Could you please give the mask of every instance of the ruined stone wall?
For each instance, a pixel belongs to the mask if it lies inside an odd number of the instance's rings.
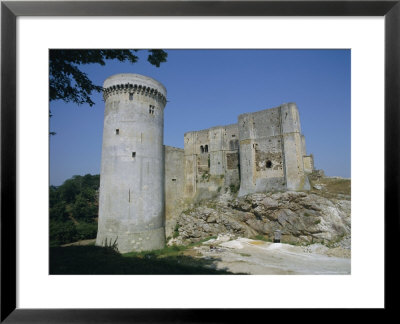
[[[312,157],[306,155],[305,137],[301,133],[301,128],[298,110],[296,104],[290,103],[281,106],[252,113],[243,114],[238,117],[238,123],[226,126],[219,126],[204,130],[186,133],[184,154],[185,158],[185,197],[192,198],[196,196],[203,198],[210,198],[212,193],[219,192],[222,188],[234,190],[240,186],[239,195],[276,190],[301,190],[310,188],[305,172],[309,173],[314,169]]]
[[[231,188],[239,188],[240,184],[240,170],[239,147],[239,130],[237,124],[233,124],[224,127],[223,147],[222,146],[223,156],[223,160],[225,173],[224,178],[224,186]]]
[[[165,207],[166,229],[166,235],[167,237],[172,235],[173,228],[169,228],[167,225],[172,218],[179,215],[183,207],[183,199],[185,179],[184,178],[184,150],[182,149],[169,146],[164,146],[165,166]]]
[[[308,155],[307,154],[305,140],[305,136],[303,135],[301,135],[302,147],[303,160],[304,172],[307,174],[309,174],[313,172],[314,170],[314,159],[312,154]]]
[[[303,157],[304,171],[306,173],[312,173],[314,170],[314,159],[312,153],[311,155]]]
[[[290,190],[296,190],[309,189],[308,179],[305,175],[304,171],[303,158],[305,146],[305,141],[302,140],[301,128],[299,115],[297,106],[293,103],[280,105],[282,128],[282,132],[284,147],[284,152],[286,184],[286,188]]]
[[[261,192],[273,190],[280,190],[289,189],[294,190],[307,189],[307,181],[304,174],[303,157],[305,150],[305,140],[301,132],[300,122],[297,108],[295,104],[290,103],[274,108],[246,114],[240,115],[238,120],[240,143],[240,172],[241,182],[239,195],[244,195],[255,192]]]
[[[184,146],[185,162],[185,197],[192,198],[196,195],[199,199],[210,197],[231,185],[239,187],[239,145],[237,124],[231,125],[219,126],[204,130],[186,133],[184,138],[185,148]]]
[[[271,190],[283,190],[286,186],[284,163],[284,150],[282,134],[281,115],[281,109],[279,107],[253,113],[245,114],[239,116],[240,156],[240,160],[241,182],[239,195],[245,195],[249,193]]]

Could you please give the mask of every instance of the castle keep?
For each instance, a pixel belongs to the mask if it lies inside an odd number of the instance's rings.
[[[238,116],[238,123],[233,125],[213,127],[205,130],[186,133],[184,137],[184,153],[185,169],[184,176],[185,186],[184,193],[186,197],[193,197],[199,195],[205,198],[213,191],[219,191],[223,188],[229,188],[233,191],[240,187],[239,196],[257,192],[276,190],[298,190],[309,189],[308,179],[305,175],[313,170],[313,156],[306,156],[305,139],[301,132],[300,121],[297,107],[293,102],[278,107]]]
[[[135,74],[120,74],[108,78],[104,84],[105,111],[100,186],[99,228],[96,244],[103,245],[107,242],[118,240],[118,248],[120,252],[148,250],[162,248],[165,243],[165,222],[180,212],[185,202],[210,198],[226,191],[237,192],[240,196],[252,193],[275,190],[309,190],[307,174],[314,170],[313,156],[306,154],[305,139],[301,132],[299,113],[295,103],[284,104],[278,107],[240,115],[237,124],[213,127],[205,130],[186,132],[184,136],[184,149],[163,146],[163,112],[166,102],[166,90],[162,84],[153,79]],[[171,229],[167,227],[167,236],[171,234]]]

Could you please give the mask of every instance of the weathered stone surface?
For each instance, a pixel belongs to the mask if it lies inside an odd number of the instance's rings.
[[[181,214],[178,218],[179,234],[174,243],[186,243],[221,234],[226,234],[250,238],[260,234],[270,239],[273,238],[274,232],[279,230],[282,234],[281,241],[296,244],[307,244],[319,242],[326,244],[335,244],[345,237],[350,237],[350,218],[351,206],[350,201],[333,198],[326,198],[318,195],[292,191],[277,193],[259,193],[237,198],[232,197],[227,201],[227,206],[217,200],[209,201],[205,204],[215,206],[211,208],[200,205]]]
[[[198,201],[212,198],[213,194],[223,191],[237,192],[240,188],[239,195],[241,196],[252,193],[274,190],[310,190],[310,185],[306,175],[312,173],[314,169],[313,156],[306,153],[305,137],[301,132],[299,112],[295,103],[286,103],[277,107],[240,115],[236,124],[212,127],[208,129],[187,132],[184,136],[184,172],[185,187],[183,193],[184,197]],[[243,206],[245,211],[249,206]]]
[[[164,212],[164,156],[163,137],[164,109],[166,102],[166,88],[156,80],[142,75],[126,73],[114,75],[106,79],[103,86],[103,93],[105,104],[100,183],[98,231],[96,245],[103,246],[115,241],[119,251],[123,253],[133,251],[160,249],[165,245]]]

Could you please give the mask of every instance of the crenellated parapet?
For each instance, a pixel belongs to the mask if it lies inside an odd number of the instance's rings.
[[[103,88],[103,97],[106,101],[108,97],[112,95],[119,95],[125,93],[135,94],[149,97],[154,99],[160,102],[164,107],[167,101],[165,96],[157,89],[139,84],[126,83],[124,84],[116,84],[111,86],[107,88]]]

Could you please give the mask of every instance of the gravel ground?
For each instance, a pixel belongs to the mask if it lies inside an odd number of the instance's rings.
[[[227,236],[205,242],[202,246],[194,248],[201,256],[215,261],[213,264],[216,269],[226,269],[234,273],[265,274],[319,275],[350,274],[351,268],[350,249],[343,248],[339,246],[334,248],[329,248],[320,244],[315,244],[307,246],[296,246],[280,243],[272,243],[244,238],[240,238],[232,240]]]

